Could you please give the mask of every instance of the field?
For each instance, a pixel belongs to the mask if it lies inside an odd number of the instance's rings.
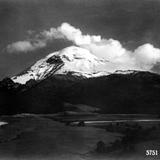
[[[72,113],[68,114],[64,114],[50,115],[39,115],[23,114],[12,116],[1,116],[0,121],[9,123],[0,126],[0,159],[5,160],[50,160],[113,160],[117,159],[119,160],[123,159],[140,160],[145,159],[150,160],[159,158],[159,156],[146,156],[145,154],[146,150],[155,150],[160,151],[160,123],[157,115],[101,115],[97,114],[89,115],[82,115],[80,114],[76,115]]]

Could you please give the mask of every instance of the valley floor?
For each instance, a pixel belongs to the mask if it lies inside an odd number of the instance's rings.
[[[134,159],[139,160],[145,159],[148,160],[160,158],[159,156],[146,156],[145,154],[146,150],[154,149],[158,150],[160,155],[160,125],[159,121],[148,122],[144,121],[140,122],[109,122],[101,124],[99,123],[91,123],[85,124],[85,122],[80,121],[80,123],[65,123],[56,121],[51,118],[51,116],[26,115],[22,115],[12,116],[2,116],[0,120],[9,123],[4,125],[0,126],[0,159],[5,160],[107,160],[123,160],[127,159],[134,160]]]

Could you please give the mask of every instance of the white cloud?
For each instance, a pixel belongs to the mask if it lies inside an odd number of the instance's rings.
[[[45,40],[59,39],[65,38],[63,34],[62,33],[57,30],[59,29],[54,28],[50,28],[50,30],[46,30],[40,33],[41,34],[37,36],[41,36],[43,40],[44,40],[47,41]]]
[[[35,41],[33,42],[25,40],[23,41],[18,41],[8,45],[7,47],[7,51],[10,53],[14,53],[25,52],[33,51],[39,48],[42,48],[46,46],[45,42],[44,44],[43,41]]]
[[[143,69],[149,70],[150,69],[157,63],[160,62],[160,49],[154,47],[153,45],[149,44],[145,44],[143,45],[138,47],[134,52],[134,56],[136,60],[136,65],[138,65]]]
[[[67,23],[62,23],[62,25],[61,26],[57,28],[57,31],[63,35],[64,35],[65,38],[73,42],[77,45],[89,44],[101,41],[101,36],[97,36],[83,35],[81,31],[79,30],[81,29],[76,29],[76,28]]]
[[[130,51],[124,48],[120,42],[116,40],[112,39],[102,39],[100,35],[83,35],[81,31],[67,23],[64,23],[57,29],[60,34],[63,34],[66,39],[71,41],[75,44],[79,46],[87,49],[92,52],[92,53],[98,57],[104,58],[115,64],[118,67],[124,69],[135,69],[150,70],[156,63],[160,62],[160,49],[156,48],[151,44],[145,44],[141,46],[140,46],[134,51]]]
[[[51,28],[51,29],[47,31],[47,30],[44,31],[39,34],[35,35],[35,37],[30,40],[16,42],[11,44],[7,46],[7,51],[11,53],[16,52],[24,52],[33,51],[40,48],[44,47],[48,44],[47,43],[55,39],[65,39],[69,41],[71,41],[76,45],[89,50],[90,52],[98,57],[106,59],[113,63],[117,68],[122,69],[132,69],[151,70],[156,63],[160,62],[160,49],[156,48],[151,44],[145,44],[139,47],[133,51],[130,51],[124,48],[121,43],[117,40],[111,39],[105,39],[103,38],[99,35],[83,35],[80,29],[76,28],[73,26],[67,23],[62,23],[59,27],[55,28]]]

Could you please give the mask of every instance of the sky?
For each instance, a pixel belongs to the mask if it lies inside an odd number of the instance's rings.
[[[160,0],[80,0],[5,0],[0,0],[0,79],[1,79],[7,76],[12,76],[27,68],[39,59],[52,52],[74,44],[88,49],[98,56],[105,56],[105,57],[115,61],[115,56],[121,57],[117,61],[122,61],[126,66],[133,65],[160,73],[159,61],[160,35],[159,37],[160,27]],[[80,37],[83,41],[86,35],[87,37],[99,36],[99,40],[93,40],[90,42],[85,42],[88,44],[83,44],[75,39],[76,36],[70,33],[72,29],[66,30],[64,26],[62,29],[63,24],[66,24],[76,30],[80,31]],[[112,46],[120,50],[119,54],[114,54],[115,50],[110,54],[102,51],[99,47],[106,49],[109,46],[112,52]],[[52,37],[48,37],[53,32]],[[123,52],[123,57],[119,56]],[[49,35],[45,36],[47,32]]]

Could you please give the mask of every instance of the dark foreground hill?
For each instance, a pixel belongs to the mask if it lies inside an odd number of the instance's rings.
[[[160,114],[160,75],[148,72],[138,72],[136,71],[129,74],[113,74],[106,76],[94,78],[83,78],[67,75],[59,75],[51,76],[42,81],[38,82],[32,80],[23,85],[15,83],[10,79],[4,79],[0,84],[0,114],[32,113],[49,113],[64,112],[64,103],[68,102],[72,104],[86,104],[91,106],[100,108],[99,112],[106,113],[152,113]]]

